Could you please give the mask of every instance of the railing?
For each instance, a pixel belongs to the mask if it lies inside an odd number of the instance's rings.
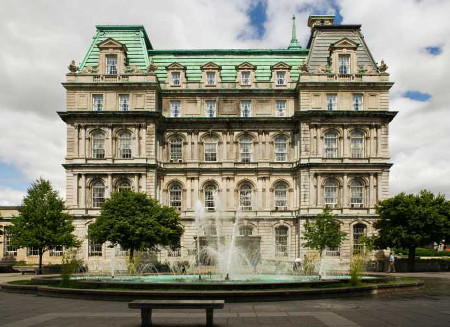
[[[93,81],[96,82],[116,82],[129,81],[129,76],[127,75],[94,75],[93,77]]]
[[[362,75],[360,74],[330,74],[328,75],[327,76],[327,80],[330,81],[340,81],[344,82],[357,81],[361,81],[362,79]]]

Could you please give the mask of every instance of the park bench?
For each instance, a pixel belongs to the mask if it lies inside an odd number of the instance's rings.
[[[222,309],[224,306],[224,300],[136,300],[128,304],[130,309],[141,309],[142,327],[148,327],[152,326],[151,319],[152,309],[206,309],[206,325],[209,327],[213,327],[213,309]]]
[[[14,266],[13,269],[19,272],[23,275],[27,273],[35,274],[36,272],[36,267],[25,267],[27,266],[22,267]]]

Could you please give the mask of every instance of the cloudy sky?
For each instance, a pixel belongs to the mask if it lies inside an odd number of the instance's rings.
[[[335,14],[338,22],[362,24],[362,31],[376,60],[385,59],[395,85],[391,91],[391,109],[400,112],[390,126],[390,141],[393,166],[390,181],[392,195],[402,191],[415,192],[425,188],[450,195],[450,109],[448,104],[450,91],[450,24],[448,17],[450,1],[446,0],[229,0],[159,0],[135,1],[111,0],[107,1],[87,0],[68,1],[64,0],[0,0],[0,198],[0,205],[12,205],[19,204],[30,182],[40,176],[50,179],[56,188],[64,195],[64,172],[61,166],[65,152],[65,126],[55,112],[64,110],[64,90],[60,83],[64,81],[68,63],[72,60],[81,61],[94,35],[96,24],[143,24],[155,49],[182,48],[286,48],[290,39],[290,18],[294,13],[297,18],[297,34],[304,48],[310,33],[306,21],[309,14]]]

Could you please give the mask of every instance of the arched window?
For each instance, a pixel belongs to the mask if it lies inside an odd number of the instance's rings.
[[[105,139],[104,134],[100,132],[97,132],[92,135],[92,157],[95,158],[101,159],[105,157]]]
[[[131,190],[131,185],[130,181],[126,179],[123,179],[119,181],[117,185],[117,191],[120,192],[127,190]]]
[[[338,201],[338,183],[336,180],[332,179],[327,179],[324,185],[324,203],[325,205],[329,205],[333,207],[337,205]]]
[[[176,136],[170,139],[170,160],[173,162],[177,162],[181,160],[182,160],[182,145],[183,141],[181,137],[177,136]]]
[[[363,205],[363,197],[364,183],[359,179],[353,179],[350,186],[351,192],[351,196],[350,203],[352,207],[362,207]]]
[[[242,236],[252,236],[253,232],[253,228],[250,226],[241,226],[239,229],[239,235]]]
[[[181,210],[182,202],[182,188],[180,184],[178,183],[173,183],[169,188],[169,206],[175,208],[179,210]]]
[[[204,230],[205,236],[217,236],[217,230],[216,226],[211,224],[212,225],[208,225],[204,227]]]
[[[279,226],[275,228],[275,256],[278,257],[284,257],[288,256],[288,230],[289,230],[287,226]]]
[[[240,162],[247,163],[251,162],[252,150],[252,139],[248,136],[242,136],[239,141],[240,155]]]
[[[246,211],[252,210],[252,187],[247,182],[240,187],[239,196],[239,205],[241,210]]]
[[[215,200],[217,192],[217,187],[213,184],[209,184],[205,186],[204,191],[204,206],[207,211],[214,211],[215,209]]]
[[[364,248],[363,237],[367,235],[367,230],[366,225],[362,224],[357,224],[353,226],[353,254],[360,254],[364,253]]]
[[[287,141],[285,137],[283,136],[279,136],[275,138],[275,161],[279,162],[283,162],[287,161]]]
[[[324,134],[324,145],[325,157],[328,158],[337,158],[338,154],[338,138],[336,133],[331,131],[328,132]]]
[[[128,132],[123,132],[119,135],[118,142],[119,158],[127,159],[131,158],[132,151],[131,150],[131,134]]]
[[[204,157],[205,161],[209,162],[213,162],[217,161],[217,145],[218,143],[217,138],[213,137],[206,137],[204,141]]]
[[[363,133],[359,131],[356,131],[351,134],[351,154],[352,158],[363,158],[364,156],[364,133]]]
[[[286,184],[282,182],[280,182],[275,185],[274,191],[275,205],[276,210],[277,209],[286,209],[287,205],[287,197],[288,189]]]
[[[92,190],[92,207],[97,208],[101,207],[105,200],[105,186],[102,180],[97,180],[93,182],[91,186]]]

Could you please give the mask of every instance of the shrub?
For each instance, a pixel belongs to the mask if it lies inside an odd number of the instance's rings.
[[[78,250],[76,249],[69,249],[63,253],[62,263],[61,268],[61,273],[62,280],[61,284],[64,286],[69,284],[70,282],[71,277],[73,273],[80,270],[80,269],[83,265],[83,260],[78,258]]]
[[[350,275],[350,282],[352,286],[357,286],[362,284],[362,274],[365,269],[365,257],[362,255],[354,255],[351,260],[350,265],[349,273]]]

